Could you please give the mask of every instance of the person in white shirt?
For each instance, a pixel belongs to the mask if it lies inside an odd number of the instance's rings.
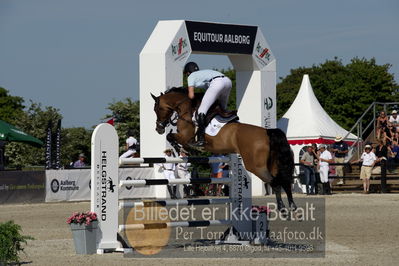
[[[377,159],[376,155],[372,152],[372,148],[371,145],[366,145],[365,148],[365,152],[362,154],[360,159],[353,162],[351,164],[356,163],[362,161],[362,165],[360,175],[360,179],[364,180],[363,181],[363,186],[364,190],[363,193],[368,194],[369,192],[370,183],[370,179],[372,171],[372,169],[377,160]]]
[[[189,179],[191,178],[191,174],[189,170],[189,168],[191,165],[191,163],[187,162],[183,162],[185,163],[178,163],[177,166],[177,178],[184,179]],[[179,157],[182,158],[187,158],[188,154],[188,153],[186,150],[182,149],[181,148]],[[184,190],[187,196],[189,194],[187,185],[184,185]]]
[[[393,110],[391,115],[389,119],[389,123],[395,128],[395,132],[398,132],[399,128],[399,116],[397,115],[397,111],[395,110]]]
[[[176,171],[175,163],[163,163],[162,166],[163,170],[163,174],[164,178],[170,180],[168,181],[173,180],[176,178],[175,175],[175,169]],[[171,199],[176,199],[177,197],[176,192],[177,194],[177,188],[175,184],[173,185],[167,185],[167,186]],[[166,159],[171,158],[173,158],[171,149],[167,149],[164,151],[165,157]]]
[[[121,155],[120,158],[127,158],[133,156],[137,151],[137,149],[136,151],[138,143],[137,141],[133,136],[133,134],[130,130],[128,133],[129,137],[126,140],[126,152]]]
[[[320,180],[323,186],[322,187],[322,194],[330,194],[330,187],[328,178],[329,174],[329,163],[334,163],[331,153],[327,150],[325,145],[320,145],[319,150],[319,156],[318,154],[319,160],[319,165],[320,167],[319,172],[320,176]]]

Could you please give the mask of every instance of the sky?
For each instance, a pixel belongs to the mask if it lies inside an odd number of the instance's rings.
[[[399,82],[399,1],[395,0],[300,0],[250,0],[246,1],[228,0],[208,0],[194,1],[170,0],[166,1],[144,0],[0,0],[0,86],[8,90],[11,95],[23,97],[28,105],[29,100],[59,109],[63,119],[63,127],[91,127],[101,122],[106,115],[111,113],[107,108],[110,103],[130,97],[135,100],[139,100],[139,55],[158,20],[191,20],[259,26],[277,60],[277,77],[285,77],[291,70],[302,66],[310,67],[338,57],[346,64],[354,57],[376,58],[377,64],[392,64],[390,71],[395,75],[395,80]],[[231,64],[226,56],[192,55],[189,59],[197,62],[201,68],[229,68]]]

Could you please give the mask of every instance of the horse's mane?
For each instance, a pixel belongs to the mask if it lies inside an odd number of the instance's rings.
[[[165,95],[166,94],[173,92],[179,93],[186,94],[188,93],[188,89],[185,87],[173,87],[165,91]]]
[[[177,93],[183,95],[188,98],[188,88],[184,87],[172,87],[164,92],[164,96],[165,95],[172,93]],[[195,93],[195,97],[192,101],[191,99],[191,104],[192,106],[196,106],[198,107],[204,95],[205,94],[201,92],[197,92]]]

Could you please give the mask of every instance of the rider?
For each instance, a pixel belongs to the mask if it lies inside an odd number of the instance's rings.
[[[197,121],[198,125],[197,136],[197,142],[193,145],[198,146],[203,146],[205,143],[205,116],[207,112],[213,103],[218,99],[222,108],[226,109],[231,88],[232,88],[232,83],[230,79],[223,74],[217,71],[213,70],[199,70],[198,65],[194,62],[188,62],[184,68],[184,72],[187,76],[188,88],[188,95],[190,99],[194,99],[194,89],[199,88],[206,89],[204,96],[197,112]]]

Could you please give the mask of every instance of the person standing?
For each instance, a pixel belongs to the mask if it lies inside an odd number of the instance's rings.
[[[191,177],[191,173],[189,172],[189,168],[191,165],[192,164],[188,162],[184,162],[182,163],[178,163],[177,166],[177,177],[181,179],[190,179]],[[182,158],[187,158],[188,154],[188,153],[186,150],[182,149],[181,148],[179,157]],[[183,185],[184,187],[184,191],[187,197],[188,196],[190,195],[189,190],[187,185]]]
[[[373,152],[372,153],[372,149],[371,145],[365,145],[365,150],[362,155],[360,159],[352,162],[352,164],[357,163],[361,161],[362,163],[360,175],[360,179],[364,180],[363,181],[363,186],[364,190],[363,193],[367,194],[369,193],[370,181],[372,170],[377,160],[377,158]]]
[[[343,141],[343,137],[341,136],[336,136],[335,141],[335,142],[332,149],[335,154],[335,163],[338,163],[343,164],[345,161],[346,154],[348,153],[349,149],[348,150],[348,145]],[[342,165],[337,165],[335,166],[336,172],[336,176],[341,177],[338,183],[336,184],[340,185],[344,185],[344,178],[343,180],[344,172],[344,166]]]
[[[329,182],[329,163],[333,163],[334,161],[330,152],[327,150],[325,145],[321,145],[319,148],[319,163],[320,167],[319,170],[320,176],[320,180],[322,184],[322,190],[321,194],[325,194],[330,195],[331,193]]]
[[[133,133],[130,129],[128,133],[129,137],[126,140],[126,152],[125,152],[119,157],[122,158],[126,158],[134,156],[137,151],[138,142],[137,142],[136,138],[133,137]]]
[[[162,165],[164,178],[170,180],[168,181],[172,181],[176,179],[175,174],[176,166],[175,168],[175,163],[163,163]],[[167,185],[167,188],[170,195],[171,199],[175,199],[177,198],[176,193],[177,193],[177,189],[176,184],[172,184],[174,185]],[[173,158],[171,149],[167,149],[164,151],[165,157],[166,159]]]
[[[210,163],[211,169],[211,177],[214,178],[221,178],[223,177],[223,173],[224,163],[222,162],[213,162],[215,163]],[[222,184],[211,184],[212,187],[216,187],[216,196],[220,196],[222,191]],[[224,156],[222,155],[214,154],[213,157],[223,158]]]
[[[315,180],[315,194],[319,194],[322,192],[321,185],[319,167],[319,157],[318,155],[320,154],[316,143],[311,144],[311,145],[313,149],[314,164]]]
[[[376,148],[375,151],[375,155],[377,158],[376,164],[377,163],[380,165],[381,169],[381,192],[384,193],[387,191],[386,184],[386,174],[387,164],[388,152],[388,148],[386,145],[385,141],[381,139],[380,141],[379,139],[379,144]]]
[[[81,168],[86,166],[85,159],[86,158],[84,154],[82,153],[80,154],[79,155],[79,159],[73,163],[73,167],[76,168]]]
[[[307,195],[314,195],[315,193],[314,189],[315,183],[314,161],[314,159],[313,146],[308,146],[307,151],[302,156],[300,162],[303,166],[305,178],[306,187],[306,191]]]
[[[197,112],[197,121],[198,125],[197,134],[197,141],[193,146],[204,146],[205,142],[205,117],[212,104],[218,100],[222,109],[226,109],[232,85],[231,80],[223,74],[214,70],[200,70],[198,66],[195,62],[188,62],[184,68],[184,74],[187,75],[188,91],[188,95],[190,99],[194,99],[195,96],[194,92],[195,88],[205,89],[206,91]]]

